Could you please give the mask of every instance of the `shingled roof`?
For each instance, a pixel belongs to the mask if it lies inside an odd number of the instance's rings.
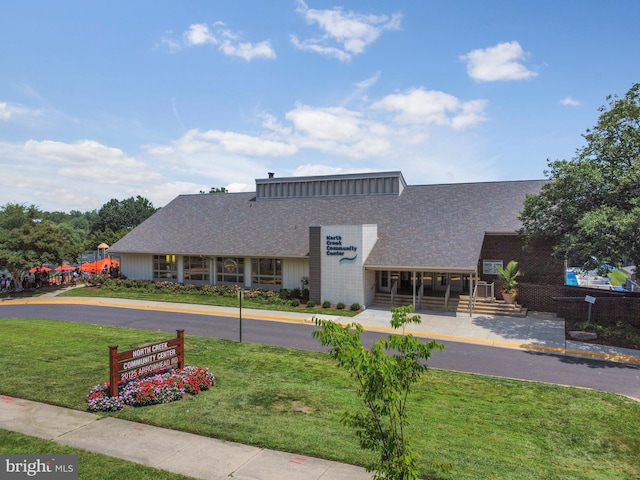
[[[538,194],[546,180],[517,181],[408,186],[398,195],[342,196],[256,200],[256,193],[230,193],[181,195],[160,210],[111,247],[110,253],[122,254],[129,253],[235,256],[244,257],[307,257],[309,253],[309,226],[378,224],[378,240],[364,265],[372,268],[381,268],[432,271],[475,271],[485,233],[515,233],[521,226],[518,216],[527,194]]]

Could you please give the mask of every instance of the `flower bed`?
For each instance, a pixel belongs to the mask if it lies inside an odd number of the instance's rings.
[[[126,406],[137,407],[171,402],[182,399],[185,394],[195,394],[207,390],[215,384],[215,376],[206,368],[187,366],[181,369],[172,370],[166,373],[136,379],[119,385],[117,397],[108,397],[109,381],[95,386],[87,393],[88,410],[93,412],[106,411],[118,411]]]

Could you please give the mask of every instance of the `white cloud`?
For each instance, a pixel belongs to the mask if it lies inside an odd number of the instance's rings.
[[[288,156],[296,153],[297,146],[279,141],[234,132],[214,130],[202,131],[198,129],[192,129],[186,133],[178,140],[172,142],[172,146],[161,146],[148,145],[143,147],[150,153],[156,155],[194,154],[203,152],[214,153],[220,152],[237,155],[258,156]]]
[[[299,41],[295,35],[291,35],[291,41],[294,46],[300,50],[316,53],[327,56],[334,57],[343,62],[349,62],[352,56],[342,50],[334,47],[319,45],[317,40],[306,40],[302,42]]]
[[[218,40],[211,34],[206,24],[193,24],[189,26],[188,30],[183,33],[184,38],[186,46],[209,44],[217,44]]]
[[[0,102],[0,120],[8,120],[11,116],[11,111],[10,111],[6,102]]]
[[[119,149],[106,146],[94,141],[86,140],[73,143],[31,140],[24,143],[0,142],[0,169],[3,173],[0,177],[0,205],[8,202],[33,204],[47,211],[67,211],[74,210],[89,211],[98,208],[112,198],[123,199],[153,190],[168,191],[162,187],[164,179],[157,171],[157,166],[153,167],[126,154]],[[162,206],[164,199],[147,197],[157,206]]]
[[[166,45],[170,52],[174,52],[186,47],[190,47],[204,45],[216,45],[219,51],[225,55],[230,56],[239,57],[247,61],[251,61],[255,58],[263,58],[272,59],[276,58],[276,54],[270,42],[266,40],[255,43],[247,42],[241,40],[241,35],[235,33],[228,29],[224,28],[224,23],[220,22],[213,23],[213,32],[210,30],[208,25],[203,23],[190,25],[186,31],[182,33],[182,38],[178,40],[172,37],[162,37],[160,43]]]
[[[303,105],[301,105],[286,114],[286,118],[292,122],[297,130],[306,134],[311,137],[321,140],[333,140],[343,142],[350,142],[362,133],[360,126],[362,122],[362,114],[341,107],[319,108],[315,108]]]
[[[262,112],[258,114],[258,118],[262,119],[262,126],[275,134],[283,136],[287,136],[292,133],[292,129],[283,125],[278,121],[276,117],[270,114]]]
[[[432,179],[434,183],[442,181],[469,181],[493,178],[492,161],[481,159],[482,141],[472,135],[458,133],[464,128],[476,126],[485,120],[486,101],[481,99],[463,101],[448,93],[417,88],[383,97],[378,101],[364,100],[360,108],[347,108],[343,106],[317,106],[298,104],[281,117],[265,112],[257,114],[262,130],[251,134],[233,131],[193,129],[166,145],[149,145],[144,147],[155,165],[161,166],[167,178],[197,178],[206,183],[195,191],[224,186],[231,192],[254,190],[254,178],[264,178],[270,170],[282,176],[314,175],[384,170],[400,170],[409,176]],[[377,74],[356,85],[365,88],[377,82]],[[366,169],[358,164],[366,159]],[[483,169],[478,174],[478,164]]]
[[[472,126],[486,120],[484,113],[487,104],[487,100],[475,100],[467,102],[463,102],[454,96],[440,91],[426,90],[422,88],[414,88],[404,93],[392,94],[373,104],[371,108],[395,113],[395,121],[401,124],[413,124],[449,126],[456,129]]]
[[[579,101],[574,99],[570,96],[568,96],[561,100],[560,103],[561,105],[570,106],[580,106],[583,104]]]
[[[379,79],[381,75],[380,71],[377,72],[371,77],[360,82],[357,82],[356,85],[359,89],[365,89],[369,88],[375,84]]]
[[[49,162],[58,174],[69,178],[95,181],[104,184],[138,184],[142,178],[149,182],[159,179],[159,175],[154,172],[145,164],[125,154],[122,150],[106,146],[94,141],[88,140],[79,141],[72,144],[53,141],[40,141],[30,140],[25,143],[24,149],[26,153]]]
[[[240,57],[247,61],[250,61],[254,58],[259,57],[272,59],[277,57],[271,45],[268,41],[263,41],[256,44],[252,44],[248,42],[239,42],[234,44],[229,40],[224,40],[220,48],[220,50],[226,55]]]
[[[342,107],[350,103],[354,100],[360,100],[366,102],[368,101],[367,97],[365,93],[370,88],[377,83],[381,75],[380,70],[371,77],[356,83],[356,89],[346,97],[342,103]]]
[[[292,176],[307,176],[330,175],[342,174],[361,173],[375,171],[368,168],[346,168],[334,167],[322,164],[306,164],[304,165],[300,165],[294,169]]]
[[[298,49],[335,57],[340,61],[347,62],[355,55],[363,53],[366,47],[374,42],[385,30],[399,30],[403,14],[395,13],[391,16],[383,15],[367,15],[350,11],[346,12],[339,7],[335,7],[331,10],[324,10],[310,9],[303,0],[299,0],[297,11],[302,14],[308,23],[318,25],[323,32],[322,37],[300,41],[296,36],[291,36],[292,43]]]
[[[0,120],[13,121],[19,120],[28,122],[31,121],[37,117],[41,117],[44,112],[40,109],[32,109],[19,104],[4,102],[0,102]]]
[[[500,43],[490,48],[473,50],[465,55],[460,56],[460,60],[467,62],[467,71],[470,77],[475,80],[484,82],[495,81],[521,80],[536,77],[537,73],[527,68],[522,62],[526,56],[520,44],[516,41]]]
[[[474,126],[487,120],[484,111],[488,105],[488,101],[480,99],[466,102],[463,102],[460,107],[460,111],[450,119],[452,128],[456,130]]]
[[[181,41],[176,39],[171,36],[173,32],[169,30],[169,31],[165,32],[167,36],[162,36],[159,42],[154,45],[154,49],[160,47],[164,45],[169,51],[169,52],[173,53],[181,49],[183,45]]]
[[[245,192],[254,192],[255,190],[255,183],[248,184],[246,183],[240,183],[234,182],[226,186],[227,190],[232,193]]]

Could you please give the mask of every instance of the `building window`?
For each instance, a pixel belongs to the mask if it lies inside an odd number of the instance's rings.
[[[244,258],[228,257],[217,257],[216,264],[217,282],[222,283],[244,284]]]
[[[209,271],[209,260],[200,256],[185,256],[183,260],[184,270],[184,281],[209,281],[210,276]]]
[[[252,258],[252,285],[277,286],[282,286],[282,259],[258,258]]]
[[[168,280],[177,279],[177,266],[176,255],[172,254],[167,254],[163,255],[153,255],[153,280]]]
[[[490,275],[498,275],[499,273],[498,269],[503,268],[503,260],[483,260],[483,274]]]

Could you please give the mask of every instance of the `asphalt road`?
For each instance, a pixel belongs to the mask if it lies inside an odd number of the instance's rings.
[[[435,351],[428,365],[435,368],[582,387],[618,393],[640,400],[640,365],[628,364],[527,351],[448,341],[444,343],[445,351]],[[232,317],[161,311],[82,305],[1,305],[0,318],[41,318],[160,331],[174,334],[177,328],[184,328],[186,334],[233,340],[239,340],[239,321],[237,317]],[[314,351],[324,350],[311,335],[314,325],[242,318],[242,341]],[[365,331],[362,338],[365,344],[370,345],[380,337],[381,333]]]

